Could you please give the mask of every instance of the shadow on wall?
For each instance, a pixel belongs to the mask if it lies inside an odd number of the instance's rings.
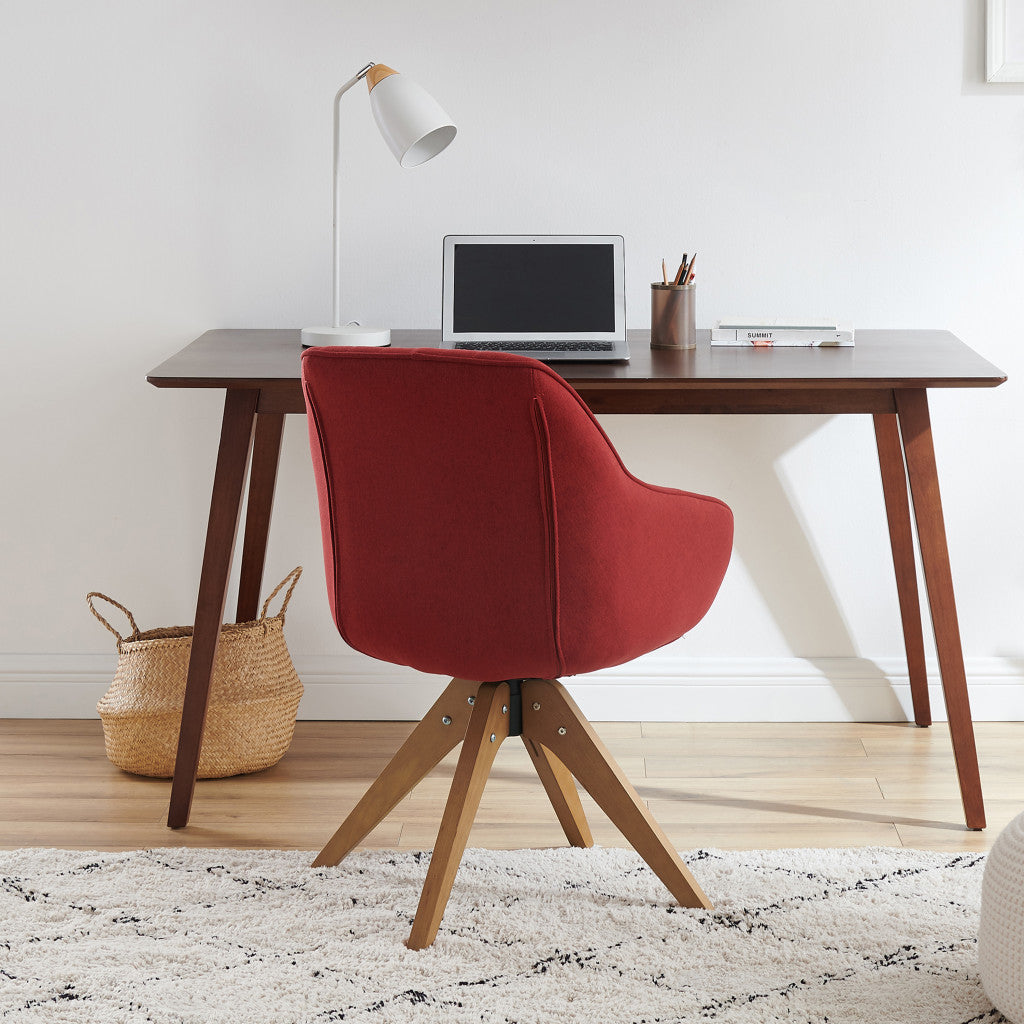
[[[871,713],[864,703],[866,689],[876,718],[881,698],[896,720],[905,720],[906,714],[887,674],[871,661],[858,656],[854,637],[833,591],[821,554],[816,548],[779,470],[783,458],[836,418],[828,416],[765,416],[680,417],[680,430],[687,443],[671,456],[679,468],[670,474],[687,487],[707,490],[729,502],[736,512],[734,558],[741,560],[788,648],[823,673],[853,721]],[[863,492],[864,474],[852,470],[842,478],[841,491],[833,496],[837,508],[877,503],[881,525],[878,543],[884,546],[888,574],[878,581],[882,600],[891,600],[897,620],[895,578],[889,559],[881,482],[876,469],[869,491]],[[633,460],[628,452],[622,456],[630,468],[638,461],[638,475],[654,482],[667,482],[665,465],[655,466],[648,456]],[[870,462],[877,466],[872,432]],[[845,665],[841,676],[836,674],[839,664]],[[604,421],[619,436],[620,430]],[[626,435],[626,448],[634,441]]]

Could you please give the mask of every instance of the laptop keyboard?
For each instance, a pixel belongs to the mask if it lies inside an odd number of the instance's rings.
[[[605,341],[559,341],[555,342],[537,341],[510,341],[506,342],[488,341],[461,341],[454,344],[455,349],[482,351],[521,352],[607,352],[613,350],[613,343]]]

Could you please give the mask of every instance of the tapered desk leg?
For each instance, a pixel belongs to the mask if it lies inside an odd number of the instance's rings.
[[[237,530],[259,394],[257,390],[227,389],[199,590],[167,825],[172,828],[184,827],[188,821],[200,755],[211,678],[224,610],[229,572]]]
[[[985,827],[985,816],[972,720],[941,503],[926,391],[922,389],[896,389],[896,402],[909,479],[946,707],[967,827],[980,830]]]
[[[932,724],[916,567],[907,485],[907,476],[896,414],[875,414],[873,418],[902,624],[915,721],[918,726],[926,727]]]
[[[255,620],[258,612],[277,473],[283,434],[285,414],[257,414],[243,539],[236,621],[243,622]]]

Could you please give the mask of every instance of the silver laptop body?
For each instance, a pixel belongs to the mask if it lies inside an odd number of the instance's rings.
[[[546,361],[628,361],[629,355],[626,338],[623,237],[614,235],[451,235],[444,238],[443,269],[442,348],[510,352]]]

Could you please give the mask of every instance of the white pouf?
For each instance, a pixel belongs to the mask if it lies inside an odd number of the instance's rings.
[[[1024,1024],[1024,812],[1011,821],[997,839],[988,856],[983,876],[978,949],[981,981],[986,995],[1000,1012],[1015,1024]]]

